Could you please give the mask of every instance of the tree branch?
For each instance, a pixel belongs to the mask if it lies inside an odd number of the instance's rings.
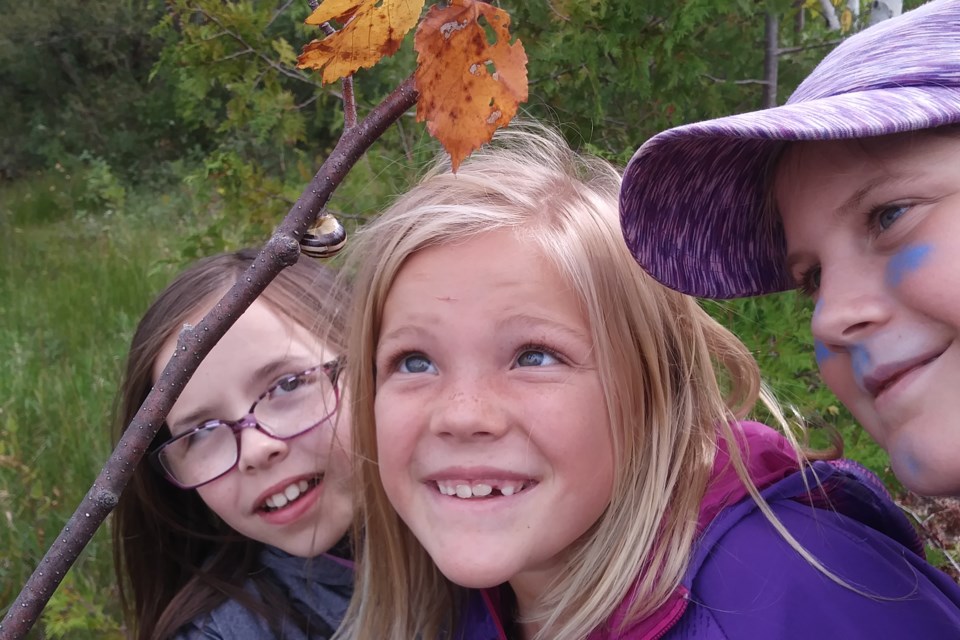
[[[778,55],[783,55],[796,53],[819,48],[836,46],[842,42],[842,40],[831,40],[827,41],[794,47],[782,48],[778,49]]]
[[[195,10],[212,22],[218,25],[223,31],[227,35],[248,49],[252,51],[269,66],[279,73],[285,76],[305,83],[318,88],[322,88],[323,84],[312,80],[309,78],[286,67],[263,53],[252,46],[239,34],[231,30],[220,21],[218,17],[199,8]]]
[[[728,83],[736,85],[749,85],[754,84],[765,85],[769,83],[765,80],[752,79],[730,80],[716,77],[709,74],[700,74],[704,77],[712,81],[719,83]]]
[[[335,148],[261,250],[256,260],[206,316],[195,326],[185,326],[178,337],[177,349],[85,497],[45,555],[0,623],[0,636],[5,640],[24,638],[39,616],[47,602],[94,533],[117,503],[120,495],[170,409],[204,357],[281,270],[295,263],[300,257],[299,240],[323,210],[333,192],[356,162],[387,128],[415,104],[417,96],[411,75],[357,125],[345,130]]]

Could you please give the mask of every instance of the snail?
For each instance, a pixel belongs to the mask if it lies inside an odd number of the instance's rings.
[[[331,214],[326,213],[319,217],[315,224],[306,232],[300,241],[301,253],[314,258],[330,258],[337,254],[344,246],[347,238],[346,231],[340,222]]]

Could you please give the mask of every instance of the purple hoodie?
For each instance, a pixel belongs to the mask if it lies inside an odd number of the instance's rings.
[[[788,442],[776,431],[755,422],[738,423],[746,468],[775,514],[800,544],[832,573],[867,596],[832,581],[789,546],[748,495],[729,462],[729,456],[722,442],[699,516],[700,532],[685,577],[667,602],[645,619],[623,625],[631,597],[627,597],[605,625],[591,633],[586,640],[728,640],[837,638],[870,640],[887,639],[960,639],[960,586],[925,561],[921,539],[874,475],[852,461],[817,462],[801,474]],[[497,605],[497,589],[472,592],[456,640],[506,640]]]

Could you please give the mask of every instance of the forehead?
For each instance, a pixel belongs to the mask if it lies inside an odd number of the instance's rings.
[[[235,388],[240,395],[258,394],[263,391],[261,387],[273,379],[261,380],[258,373],[279,369],[271,375],[294,372],[286,369],[307,368],[335,356],[316,335],[275,310],[259,298],[246,310],[203,360],[174,407],[179,407],[196,392],[202,395],[209,391],[204,385]],[[174,334],[167,340],[154,363],[152,379],[157,380],[176,350],[178,335]],[[195,325],[207,312],[204,307],[186,321]]]
[[[916,185],[921,179],[928,180],[941,176],[949,180],[960,168],[960,136],[949,131],[934,130],[852,140],[802,142],[789,145],[778,163],[774,175],[773,196],[786,226],[790,226],[792,213],[799,209],[828,210],[839,213],[844,204],[853,205],[866,200],[871,192],[901,185],[907,186]]]
[[[542,247],[532,236],[518,229],[499,229],[466,238],[423,248],[413,253],[404,261],[390,285],[384,304],[384,315],[388,316],[400,306],[406,307],[411,301],[425,299],[430,303],[437,301],[464,306],[482,296],[501,311],[525,305],[543,305],[572,311],[575,306],[578,315],[583,315],[576,290],[554,262],[545,255]]]

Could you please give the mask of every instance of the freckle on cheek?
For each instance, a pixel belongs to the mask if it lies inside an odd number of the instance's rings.
[[[885,277],[888,285],[894,287],[899,286],[904,278],[922,266],[928,258],[931,252],[931,246],[927,244],[920,245],[912,245],[905,248],[892,256],[887,264]]]

